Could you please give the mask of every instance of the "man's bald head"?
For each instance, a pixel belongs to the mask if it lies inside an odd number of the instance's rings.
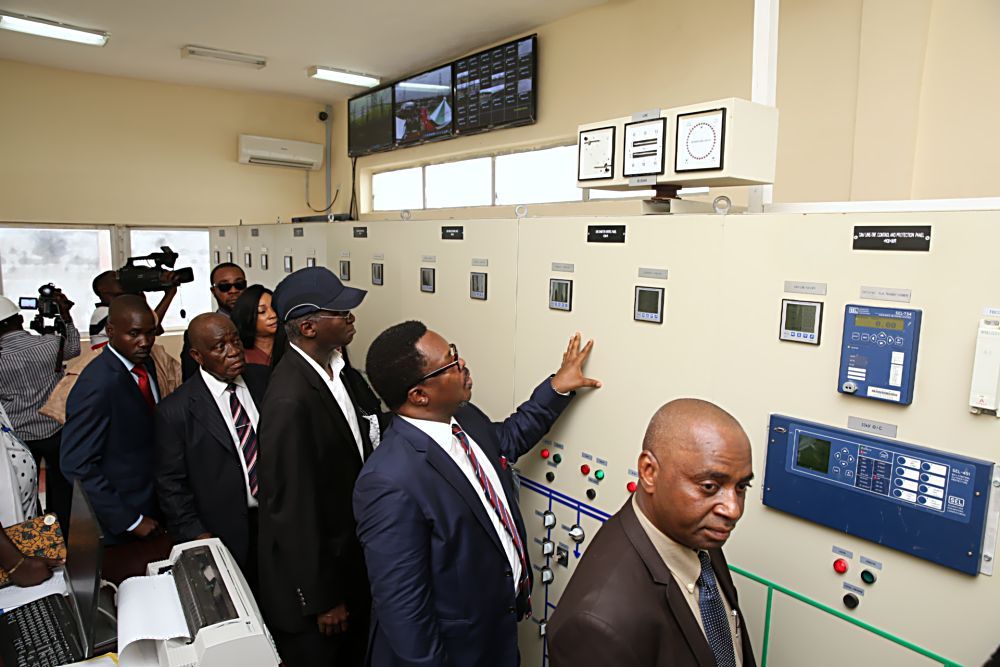
[[[229,317],[218,313],[207,313],[195,317],[189,326],[188,333],[191,345],[190,356],[208,373],[221,381],[230,382],[242,373],[245,364],[244,349],[235,325]]]
[[[641,488],[637,498],[640,509],[659,530],[675,541],[692,549],[706,549],[722,546],[743,513],[745,494],[753,475],[750,443],[743,429],[733,416],[715,404],[697,399],[685,398],[672,401],[659,408],[648,425],[638,463]]]
[[[155,338],[157,326],[154,314],[141,295],[122,295],[112,301],[109,310],[107,329],[110,345],[124,357],[135,364],[143,364],[149,357]]]
[[[643,449],[653,451],[658,457],[662,454],[668,454],[670,450],[679,447],[692,447],[704,442],[707,429],[731,429],[743,434],[743,429],[735,418],[722,408],[710,402],[692,398],[681,398],[669,402],[661,406],[652,417],[647,427],[643,442]]]

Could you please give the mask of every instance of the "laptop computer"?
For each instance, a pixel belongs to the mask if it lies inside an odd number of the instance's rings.
[[[92,657],[94,648],[94,636],[99,597],[102,550],[101,542],[102,532],[92,508],[80,484],[76,482],[73,492],[70,526],[68,530],[66,572],[71,595],[53,594],[17,608],[0,616],[0,651],[5,667],[44,667],[62,665]]]

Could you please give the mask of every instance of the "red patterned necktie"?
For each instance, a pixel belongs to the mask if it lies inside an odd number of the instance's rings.
[[[133,367],[131,372],[137,376],[138,380],[138,387],[143,398],[151,410],[155,409],[156,402],[152,390],[148,371],[139,364]]]
[[[466,435],[457,424],[452,424],[452,431],[471,463],[481,487],[493,509],[499,518],[501,523],[512,540],[517,550],[522,569],[521,579],[517,584],[519,593],[529,580],[529,573],[523,545],[515,524],[502,498],[495,490],[487,477],[471,447]]]

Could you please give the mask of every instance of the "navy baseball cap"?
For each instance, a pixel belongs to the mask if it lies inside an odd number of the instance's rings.
[[[283,322],[322,310],[346,311],[354,309],[362,303],[367,291],[344,285],[337,276],[325,267],[308,267],[299,270],[286,277],[277,285],[272,298],[272,305],[278,316]]]

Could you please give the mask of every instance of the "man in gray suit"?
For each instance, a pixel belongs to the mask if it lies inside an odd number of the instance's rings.
[[[614,665],[618,667],[691,666],[750,667],[756,665],[731,576],[721,549],[743,512],[746,492],[753,476],[750,442],[734,417],[712,403],[695,399],[678,399],[659,408],[648,426],[638,463],[639,491],[599,531],[580,562],[548,625],[548,651],[553,667],[588,665]]]

